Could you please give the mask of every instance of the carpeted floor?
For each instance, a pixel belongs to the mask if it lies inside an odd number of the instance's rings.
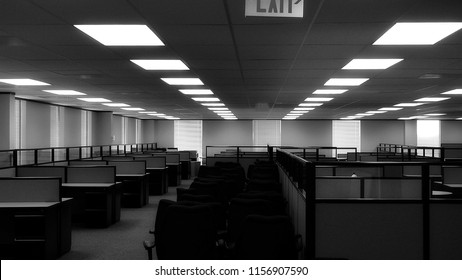
[[[147,260],[147,253],[143,246],[143,241],[154,238],[148,231],[153,227],[159,199],[167,199],[176,200],[176,187],[169,187],[168,193],[161,196],[150,196],[149,204],[141,208],[122,208],[121,219],[120,221],[106,228],[89,228],[82,225],[74,224],[72,230],[72,246],[71,251],[62,256],[60,259],[66,260]],[[182,184],[179,187],[189,188],[192,180],[182,180]],[[154,249],[154,258],[156,257]]]

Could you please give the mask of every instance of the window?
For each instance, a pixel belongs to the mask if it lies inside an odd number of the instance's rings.
[[[333,129],[332,137],[333,135],[332,144],[335,147],[339,147],[352,148],[356,147],[358,152],[361,151],[361,142],[360,121],[355,120],[349,121],[338,121],[334,120],[332,125]],[[339,149],[337,154],[343,154],[352,151],[350,150],[343,150]]]
[[[430,147],[440,147],[441,145],[440,124],[440,120],[417,120],[417,146]],[[425,156],[432,156],[432,149],[425,149]],[[424,150],[418,150],[418,155],[424,155]],[[439,150],[435,150],[435,156],[439,158]]]
[[[260,146],[264,145],[281,146],[281,120],[253,120],[253,145]]]
[[[174,146],[180,150],[194,150],[198,152],[199,156],[199,161],[202,154],[202,120],[174,120]]]

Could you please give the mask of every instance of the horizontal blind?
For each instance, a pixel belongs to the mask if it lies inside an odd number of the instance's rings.
[[[440,147],[441,145],[440,124],[440,120],[417,120],[417,146],[430,147]],[[425,156],[432,156],[432,150],[426,150]],[[418,150],[418,155],[424,156],[423,150]],[[440,156],[439,150],[435,150],[435,156],[438,157]]]
[[[361,140],[360,121],[352,120],[354,121],[338,121],[334,120],[332,125],[333,129],[333,147],[347,147],[349,148],[356,147],[359,153],[361,145]],[[339,150],[338,153],[352,152],[347,150]]]
[[[196,150],[201,158],[202,152],[202,120],[174,120],[174,146],[180,150]]]
[[[281,120],[253,120],[253,145],[268,145],[281,146]]]

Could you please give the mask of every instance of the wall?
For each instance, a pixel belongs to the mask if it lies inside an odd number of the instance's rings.
[[[154,133],[156,137],[154,142],[158,143],[157,144],[157,147],[162,148],[173,147],[174,145],[174,121],[168,120],[156,120],[155,123]]]
[[[405,140],[404,144],[407,145],[416,146],[417,144],[417,121],[413,120],[414,121],[405,121]]]
[[[376,147],[381,143],[396,144],[403,144],[405,140],[405,124],[403,121],[383,120],[361,120],[361,152],[371,152],[376,151]]]
[[[6,150],[14,148],[15,142],[16,131],[15,126],[15,102],[14,93],[0,93],[0,135],[3,135],[0,138],[0,150]],[[9,137],[4,137],[4,135],[9,135]]]
[[[112,112],[92,112],[92,145],[108,145],[112,143]]]
[[[123,140],[122,127],[123,117],[119,115],[113,115],[112,122],[112,144],[123,144]]]
[[[313,146],[332,146],[332,121],[328,120],[299,120],[295,121],[281,121],[281,145],[302,147]]]
[[[140,141],[143,143],[154,143],[155,141],[155,121],[153,120],[142,120],[142,138]]]
[[[462,121],[441,121],[441,143],[462,143]]]
[[[31,102],[27,101],[25,106],[26,110],[25,115],[25,123],[26,127],[23,131],[26,133],[22,137],[24,142],[22,147],[29,148],[43,148],[50,147],[50,124],[51,120],[50,113],[50,105],[36,102]]]
[[[204,119],[203,124],[203,157],[205,157],[206,150],[206,146],[219,145],[253,145],[253,132],[252,121],[250,120],[226,121],[228,120],[211,120],[205,121]]]
[[[126,118],[126,125],[125,129],[126,133],[126,138],[127,144],[132,144],[136,143],[136,119],[134,118]]]
[[[63,141],[63,146],[81,146],[81,138],[82,134],[81,132],[82,128],[81,119],[82,110],[71,108],[64,107],[64,131],[62,134],[64,138]]]

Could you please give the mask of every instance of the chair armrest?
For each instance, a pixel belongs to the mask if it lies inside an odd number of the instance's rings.
[[[152,250],[156,245],[154,241],[145,240],[143,243],[144,248],[148,251],[148,259],[151,260],[152,260]]]

